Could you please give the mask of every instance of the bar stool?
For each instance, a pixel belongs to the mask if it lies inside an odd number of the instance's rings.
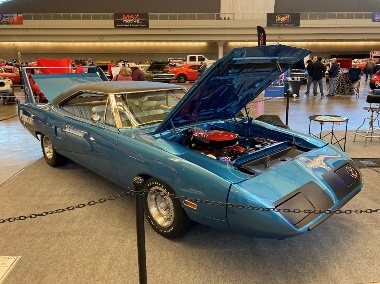
[[[354,139],[353,141],[355,142],[356,136],[360,136],[365,137],[365,147],[368,139],[372,142],[372,138],[380,138],[380,126],[378,116],[379,118],[380,110],[380,95],[376,94],[377,92],[373,92],[375,93],[375,95],[367,95],[366,102],[369,103],[369,106],[362,108],[367,111],[371,113],[369,117],[366,117],[363,121],[363,123],[356,129]],[[365,131],[365,129],[360,129],[363,127],[367,120],[368,120],[368,127]],[[377,122],[377,126],[375,126],[375,122]]]

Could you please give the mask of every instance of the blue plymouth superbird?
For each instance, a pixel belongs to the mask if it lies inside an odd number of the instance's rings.
[[[320,139],[253,119],[249,115],[246,105],[254,99],[281,74],[309,54],[310,50],[281,45],[236,48],[211,66],[189,91],[178,85],[161,83],[124,81],[105,81],[95,73],[75,74],[31,74],[33,79],[43,91],[49,103],[36,103],[32,92],[26,82],[27,103],[19,105],[19,119],[23,126],[33,135],[41,141],[42,152],[47,163],[53,167],[62,165],[68,158],[109,179],[127,189],[133,189],[133,179],[137,176],[143,177],[145,191],[144,200],[146,216],[155,231],[167,238],[174,238],[187,230],[193,222],[257,237],[274,238],[284,238],[298,235],[312,229],[331,216],[326,210],[339,209],[357,194],[363,186],[362,175],[353,161],[340,149]],[[244,206],[276,209],[268,210],[247,210]],[[218,205],[200,202],[196,200],[216,201]],[[177,199],[174,195],[185,197]],[[228,206],[234,204],[242,206]]]

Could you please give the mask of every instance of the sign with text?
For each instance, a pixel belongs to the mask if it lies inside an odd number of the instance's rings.
[[[270,27],[275,27],[280,26],[284,27],[289,26],[300,26],[300,13],[267,13],[267,26]]]
[[[258,40],[258,46],[266,45],[266,33],[263,27],[259,26],[257,26]]]
[[[23,23],[23,15],[21,14],[0,14],[0,24],[3,25],[22,25]]]
[[[117,28],[149,28],[149,14],[147,13],[115,13],[114,16],[114,27]]]

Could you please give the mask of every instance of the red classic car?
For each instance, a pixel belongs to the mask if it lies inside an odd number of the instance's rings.
[[[370,89],[380,89],[380,71],[377,71],[373,76],[370,81],[369,85]]]
[[[174,74],[175,76],[175,80],[176,80],[180,83],[184,83],[187,81],[194,81],[199,79],[199,76],[197,75],[200,64],[185,64],[182,66],[177,68],[173,68],[169,70],[169,72]]]
[[[13,82],[13,84],[20,84],[21,79],[18,67],[5,65],[0,67],[0,76],[3,78],[7,78],[12,80]]]

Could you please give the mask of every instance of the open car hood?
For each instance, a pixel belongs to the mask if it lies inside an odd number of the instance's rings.
[[[180,102],[175,106],[168,116],[155,131],[155,133],[197,122],[215,119],[226,119],[234,117],[250,102],[254,99],[272,83],[279,76],[293,65],[311,53],[311,50],[281,45],[272,45],[270,46],[264,46],[241,48],[234,49],[222,58],[215,62],[202,76],[193,86]]]

